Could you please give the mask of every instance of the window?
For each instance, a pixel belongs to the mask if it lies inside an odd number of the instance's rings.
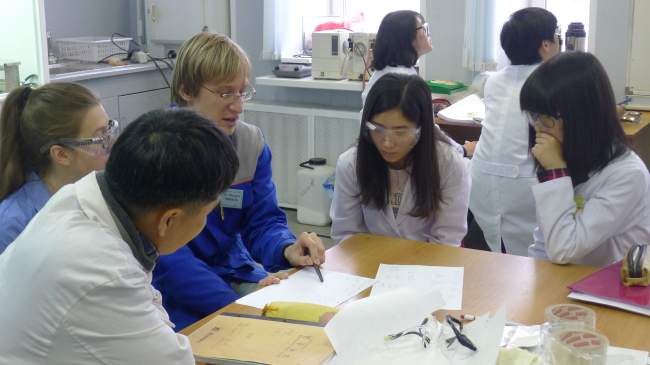
[[[572,22],[580,22],[585,25],[585,30],[589,35],[590,0],[546,0],[546,9],[553,13],[556,17],[560,26],[562,27],[562,37],[565,45],[566,43],[566,39],[565,35],[569,24]]]
[[[313,0],[309,1],[287,0],[264,0],[264,31],[262,59],[273,60],[278,60],[282,57],[289,57],[302,53],[303,33],[303,17],[311,17],[344,16],[351,25],[352,30],[359,31],[377,31],[381,21],[386,14],[392,11],[405,9],[419,12],[421,0],[382,1],[368,0]],[[331,19],[323,18],[323,23]]]
[[[381,1],[371,0],[344,0],[344,15],[349,16],[358,16],[363,13],[365,20],[363,30],[366,31],[376,32],[384,16],[390,12],[398,10],[412,10],[420,13],[420,0]]]

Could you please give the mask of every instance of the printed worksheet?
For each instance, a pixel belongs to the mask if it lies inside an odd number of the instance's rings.
[[[443,309],[452,310],[461,310],[462,302],[464,267],[445,267],[413,265],[394,265],[380,264],[376,277],[379,282],[374,286],[370,295],[374,295],[388,291],[395,288],[404,287],[409,287],[424,295],[434,291],[439,291],[444,299],[446,303]]]
[[[310,266],[302,269],[276,285],[271,285],[243,297],[235,302],[239,304],[262,308],[267,304],[276,301],[283,301],[318,304],[333,307],[337,306],[358,294],[373,285],[378,280],[321,269],[324,282],[320,281],[314,268]]]

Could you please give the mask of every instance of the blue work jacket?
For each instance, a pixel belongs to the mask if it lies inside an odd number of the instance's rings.
[[[259,129],[240,121],[232,136],[240,161],[240,168],[231,189],[239,198],[235,204],[241,203],[241,208],[218,207],[208,215],[206,225],[202,232],[187,245],[170,255],[162,255],[153,272],[153,285],[162,293],[164,306],[178,331],[233,302],[240,297],[231,289],[230,282],[234,278],[255,283],[267,276],[265,269],[271,272],[287,268],[283,253],[285,246],[295,243],[295,238],[287,226],[286,215],[278,206],[275,186],[272,180],[271,153]],[[265,268],[258,266],[256,262],[261,263]],[[222,194],[222,202],[226,203]]]
[[[17,238],[31,220],[43,207],[51,197],[51,194],[38,175],[33,171],[28,177],[26,183],[0,202],[0,254]]]

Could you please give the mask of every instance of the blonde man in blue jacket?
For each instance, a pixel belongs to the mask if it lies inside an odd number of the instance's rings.
[[[235,146],[240,163],[240,168],[230,189],[222,195],[220,206],[207,216],[207,225],[200,234],[185,247],[159,261],[154,272],[154,284],[163,294],[164,304],[177,328],[181,329],[220,309],[260,286],[276,283],[287,274],[269,275],[266,270],[273,272],[293,266],[319,264],[325,261],[324,248],[320,239],[314,234],[303,233],[296,239],[288,228],[285,214],[278,206],[275,186],[272,180],[271,153],[260,129],[239,120],[244,101],[250,99],[256,91],[249,85],[251,65],[246,53],[228,37],[212,32],[203,32],[192,37],[181,47],[174,71],[172,85],[172,102],[179,106],[188,107],[209,118],[227,133]],[[255,263],[262,263],[264,269]]]

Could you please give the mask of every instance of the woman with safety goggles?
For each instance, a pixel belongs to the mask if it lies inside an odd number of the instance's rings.
[[[558,264],[574,263],[591,266],[604,267],[622,259],[632,245],[650,241],[650,176],[644,163],[631,148],[617,116],[613,90],[604,68],[595,56],[582,52],[568,52],[560,54],[541,64],[527,79],[521,91],[520,105],[529,122],[529,146],[537,168],[539,184],[531,186],[535,201],[538,228],[534,231],[534,244],[528,247],[528,256],[547,259]]]
[[[104,169],[109,153],[118,133],[118,122],[109,119],[100,102],[100,98],[93,92],[78,84],[61,82],[48,84],[35,89],[24,87],[13,90],[5,100],[0,117],[0,254],[16,238],[52,195],[65,185],[75,182],[92,171]]]
[[[369,93],[364,108],[358,144],[341,155],[337,164],[336,174],[337,178],[331,210],[332,226],[331,236],[338,243],[357,233],[366,233],[450,245],[459,246],[468,229],[466,220],[471,184],[468,170],[462,162],[462,158],[434,126],[430,92],[426,83],[416,75],[389,73],[380,78]]]

